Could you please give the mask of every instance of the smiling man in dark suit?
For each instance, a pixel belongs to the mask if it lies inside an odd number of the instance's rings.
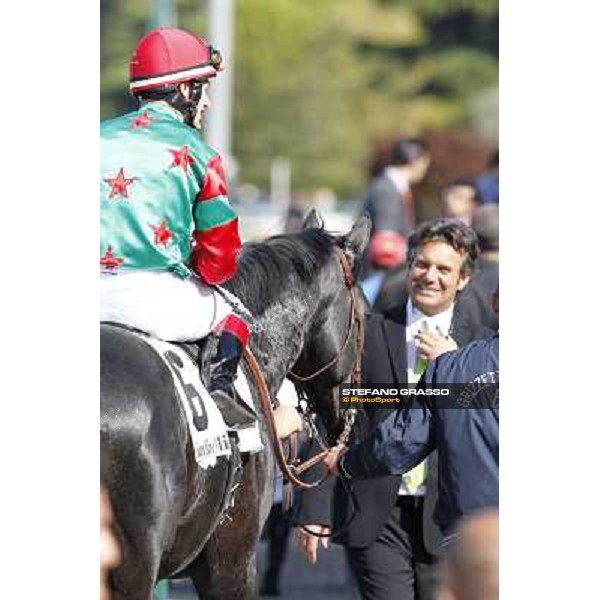
[[[302,493],[295,520],[297,524],[317,533],[340,532],[332,540],[344,546],[363,599],[371,600],[431,600],[435,593],[435,561],[440,549],[441,534],[432,518],[437,496],[437,457],[435,453],[407,474],[372,479],[352,481],[354,504],[338,479],[331,478],[322,486]],[[455,220],[438,219],[423,224],[410,236],[408,248],[408,300],[385,314],[373,313],[367,316],[361,384],[365,387],[391,386],[398,387],[417,382],[429,361],[446,352],[490,334],[490,330],[473,321],[473,312],[461,301],[460,292],[469,282],[478,253],[477,239],[473,229]],[[298,544],[309,560],[315,563],[319,538],[298,527],[296,533]],[[394,408],[375,408],[365,405],[363,429],[371,429],[387,417]]]

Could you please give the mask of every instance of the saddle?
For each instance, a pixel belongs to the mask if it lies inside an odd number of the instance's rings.
[[[264,447],[258,426],[233,433],[226,425],[216,404],[204,385],[205,375],[203,365],[207,362],[206,358],[213,350],[215,340],[210,337],[197,343],[182,343],[166,342],[130,326],[111,322],[104,322],[100,325],[124,330],[142,339],[160,358],[171,373],[176,391],[187,422],[189,431],[194,447],[195,458],[200,467],[207,468],[214,465],[218,456],[231,456],[230,439],[233,436],[241,453],[254,453],[262,451]],[[241,367],[238,371],[235,387],[240,397],[252,407],[253,401],[247,379]]]
[[[231,434],[237,438],[237,447],[240,453],[255,453],[262,452],[267,439],[263,441],[258,421],[251,428],[229,431],[215,402],[200,379],[199,361],[204,365],[204,359],[210,351],[210,338],[201,344],[176,344],[163,341],[129,326],[106,322],[101,325],[125,330],[145,341],[163,361],[171,372],[178,397],[183,408],[194,447],[195,458],[200,468],[215,465],[217,456],[231,456],[231,447],[226,441]],[[306,489],[318,486],[328,477],[328,472],[316,481],[309,483],[299,480],[299,475],[322,460],[326,455],[328,450],[324,445],[321,453],[302,463],[298,460],[296,452],[292,447],[287,460],[282,441],[278,438],[270,395],[259,364],[247,346],[244,351],[245,367],[240,363],[235,384],[236,393],[257,413],[262,412],[265,416],[265,426],[274,451],[275,458],[286,480],[296,487]],[[346,443],[354,421],[354,411],[350,410],[337,444]],[[289,372],[290,381],[307,381],[312,379],[337,361],[339,357],[335,358],[311,376],[302,377]],[[254,383],[261,407],[254,407],[254,400],[245,371],[246,367]]]

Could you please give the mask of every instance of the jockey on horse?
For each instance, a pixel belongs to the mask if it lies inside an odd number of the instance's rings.
[[[221,53],[201,39],[181,29],[157,27],[139,41],[130,62],[130,93],[140,102],[137,111],[101,123],[100,210],[101,320],[130,326],[167,341],[198,341],[211,333],[217,336],[216,352],[209,363],[207,387],[229,427],[239,429],[254,425],[257,416],[236,394],[233,384],[239,361],[250,334],[248,326],[212,286],[228,281],[236,273],[236,258],[241,245],[236,214],[230,205],[221,158],[199,135],[204,110],[209,107],[208,83],[221,69]]]

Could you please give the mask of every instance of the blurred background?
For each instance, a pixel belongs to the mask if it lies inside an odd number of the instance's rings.
[[[133,107],[127,88],[129,58],[137,40],[150,28],[159,24],[184,27],[206,38],[224,52],[226,71],[212,85],[213,106],[210,111],[207,139],[226,159],[232,199],[241,217],[243,238],[254,239],[281,232],[290,205],[320,207],[328,229],[345,230],[358,212],[369,181],[391,141],[401,136],[421,136],[429,146],[432,162],[426,178],[413,189],[416,221],[442,214],[438,188],[458,177],[474,177],[483,172],[498,143],[498,0],[220,0],[101,0],[101,119],[110,118]]]
[[[255,240],[297,228],[308,208],[318,207],[330,231],[346,231],[364,206],[364,199],[373,181],[385,171],[395,141],[418,136],[426,145],[430,162],[424,178],[410,183],[414,222],[443,215],[471,221],[498,272],[498,0],[101,0],[101,119],[111,118],[135,108],[128,92],[129,59],[137,40],[150,28],[160,25],[180,26],[202,36],[224,53],[225,69],[211,85],[211,101],[205,139],[223,156],[228,176],[231,201],[239,215],[243,240]],[[358,598],[341,548],[335,545],[320,553],[317,565],[308,566],[292,542],[288,521],[279,515],[261,543],[258,563],[262,588],[270,578],[278,582],[280,595],[287,598]],[[403,276],[402,239],[391,252],[384,238],[371,267],[372,303],[381,291],[383,272]],[[161,583],[155,597],[176,600],[196,597],[186,582]],[[451,198],[448,188],[459,189]]]

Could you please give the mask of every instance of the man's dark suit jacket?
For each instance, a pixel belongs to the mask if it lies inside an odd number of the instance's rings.
[[[301,492],[295,518],[297,524],[319,524],[332,526],[333,532],[342,530],[339,535],[333,538],[334,542],[353,547],[367,547],[376,540],[385,524],[396,501],[401,481],[401,475],[364,480],[353,480],[351,484],[356,505],[355,512],[347,494],[338,478],[330,477],[324,485]],[[364,355],[362,365],[362,383],[366,387],[376,384],[402,385],[407,383],[406,334],[406,303],[391,310],[384,315],[377,313],[368,314],[366,321]],[[440,531],[433,521],[433,513],[438,494],[437,469],[437,453],[430,455],[428,464],[427,493],[425,497],[423,513],[423,531],[425,547],[430,554],[438,555],[442,537]],[[466,302],[459,299],[456,303],[450,330],[450,334],[460,347],[474,340],[490,335],[491,331],[473,320],[473,312]],[[386,418],[394,408],[376,408],[366,405],[362,418],[363,436],[368,429]],[[330,503],[333,492],[333,511]]]
[[[479,257],[476,262],[475,272],[471,281],[466,289],[472,289],[474,296],[478,298],[485,324],[494,330],[498,329],[499,324],[498,315],[491,308],[490,299],[493,293],[497,290],[499,282],[499,262],[483,257]]]
[[[406,201],[394,184],[384,173],[373,179],[367,191],[362,210],[370,216],[372,223],[372,233],[384,230],[396,231],[407,238],[415,224],[408,220]]]

